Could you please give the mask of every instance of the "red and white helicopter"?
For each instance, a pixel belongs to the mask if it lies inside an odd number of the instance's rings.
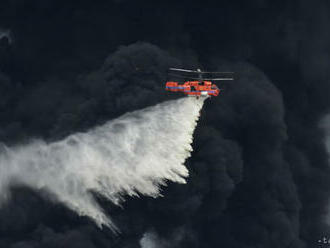
[[[204,78],[203,75],[223,75],[234,74],[231,72],[216,72],[202,71],[199,69],[195,70],[191,70],[175,68],[169,68],[170,73],[167,74],[170,76],[177,77],[187,79],[191,79],[194,81],[185,81],[181,84],[177,81],[166,81],[166,90],[174,92],[182,92],[188,96],[194,96],[198,97],[203,96],[216,96],[220,94],[220,89],[216,85],[211,82],[216,81],[233,80],[233,77],[219,77],[221,78],[214,77],[210,77]]]

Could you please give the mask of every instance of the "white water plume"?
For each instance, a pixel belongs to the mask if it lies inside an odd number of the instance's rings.
[[[115,230],[115,226],[94,199],[92,191],[102,195],[116,204],[120,203],[125,195],[133,196],[139,194],[156,197],[160,195],[159,186],[165,184],[167,180],[180,183],[185,183],[184,177],[188,177],[188,171],[184,164],[186,158],[190,156],[192,137],[204,100],[186,97],[178,100],[168,101],[145,109],[132,112],[110,121],[101,126],[84,133],[76,133],[61,141],[49,143],[40,140],[34,141],[29,144],[10,148],[3,146],[0,152],[0,204],[5,202],[11,185],[26,185],[32,188],[47,190],[55,199],[81,215],[91,217],[98,226],[106,225]]]

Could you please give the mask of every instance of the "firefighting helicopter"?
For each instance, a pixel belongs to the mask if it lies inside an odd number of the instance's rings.
[[[223,77],[219,78],[215,77],[210,77],[204,78],[203,75],[213,75],[217,74],[230,75],[234,73],[230,72],[218,72],[202,71],[199,69],[195,70],[191,70],[175,68],[169,68],[169,72],[168,75],[175,77],[195,80],[193,81],[186,81],[182,84],[176,81],[166,81],[166,90],[173,92],[182,92],[188,96],[194,96],[198,98],[201,96],[205,97],[208,96],[218,96],[221,90],[214,84],[211,82],[214,81],[233,80],[233,77]]]

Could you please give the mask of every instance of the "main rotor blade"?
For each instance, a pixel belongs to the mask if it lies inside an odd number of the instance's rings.
[[[196,73],[199,71],[191,70],[176,68],[169,68],[169,70],[175,71],[188,72],[192,72]]]
[[[223,72],[217,71],[219,72],[213,71],[203,71],[191,70],[176,68],[169,68],[169,70],[174,71],[186,72],[193,73],[202,73],[213,74],[211,73],[216,74],[214,73],[221,74],[219,73],[228,74],[234,74],[234,72]]]
[[[232,78],[210,78],[204,79],[203,77],[203,80],[215,81],[230,80],[235,80]]]
[[[169,76],[180,77],[178,78],[192,79],[202,81],[208,80],[211,81],[218,81],[222,80],[220,81],[231,80],[235,80],[232,78],[201,78],[191,77],[179,75],[173,74],[168,74]]]
[[[222,74],[220,73],[227,74],[234,74],[234,72],[229,72],[215,71],[202,71],[197,73],[211,74]]]

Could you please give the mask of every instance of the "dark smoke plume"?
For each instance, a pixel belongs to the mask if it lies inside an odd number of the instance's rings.
[[[101,230],[91,221],[54,202],[46,192],[18,185],[11,188],[11,200],[0,207],[0,247],[26,248],[45,247],[230,247],[319,247],[318,240],[330,234],[327,218],[330,189],[328,157],[324,143],[325,135],[318,122],[329,112],[329,52],[330,37],[328,33],[330,6],[326,2],[294,1],[180,1],[98,1],[94,3],[83,1],[15,1],[5,0],[0,6],[0,141],[10,148],[37,138],[50,142],[61,140],[69,135],[101,125],[129,111],[140,109],[177,97],[163,92],[167,68],[175,66],[235,72],[235,81],[218,85],[224,89],[221,96],[206,100],[194,137],[193,152],[186,164],[190,174],[187,185],[170,184],[162,190],[163,198],[154,199],[148,197],[128,198],[121,208],[114,206],[101,196],[95,195],[97,200],[117,224],[122,233],[117,237],[108,229]]]

